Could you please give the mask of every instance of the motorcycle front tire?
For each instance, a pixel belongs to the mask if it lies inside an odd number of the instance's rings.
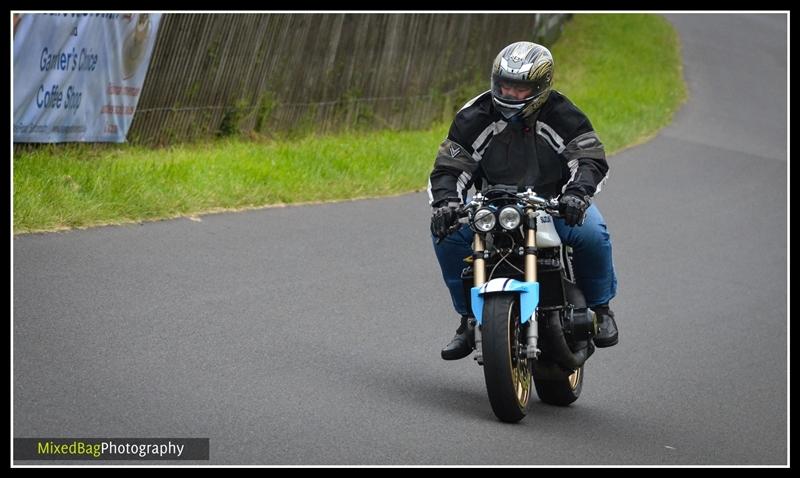
[[[526,416],[529,400],[532,390],[532,378],[530,362],[522,351],[521,346],[524,342],[525,333],[520,321],[519,294],[494,294],[486,297],[484,304],[483,319],[481,328],[482,342],[483,367],[487,391],[493,412],[502,422],[516,423]]]

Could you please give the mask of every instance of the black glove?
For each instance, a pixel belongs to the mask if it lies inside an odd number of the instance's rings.
[[[583,224],[586,209],[590,206],[590,200],[588,196],[581,197],[571,193],[564,193],[559,199],[559,211],[566,224],[571,227],[577,225],[579,226]]]
[[[431,233],[440,241],[454,230],[454,226],[457,224],[458,218],[455,206],[443,206],[434,210],[431,220]]]

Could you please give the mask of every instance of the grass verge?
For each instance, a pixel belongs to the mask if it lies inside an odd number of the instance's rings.
[[[37,148],[16,148],[13,160],[13,217],[15,234],[144,221],[225,210],[397,194],[425,189],[435,153],[450,124],[442,123],[424,131],[385,131],[343,134],[288,140],[223,139],[156,149],[133,145],[55,144]],[[667,124],[686,95],[677,34],[663,17],[645,14],[575,14],[552,49],[556,64],[555,87],[564,93],[588,115],[609,153],[645,140]],[[476,94],[487,85],[477,85]]]

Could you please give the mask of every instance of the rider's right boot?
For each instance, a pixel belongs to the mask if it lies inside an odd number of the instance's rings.
[[[441,354],[443,360],[456,360],[469,356],[473,349],[473,338],[472,336],[474,329],[469,326],[469,316],[462,316],[460,325],[456,331],[456,333],[452,340],[442,349]]]

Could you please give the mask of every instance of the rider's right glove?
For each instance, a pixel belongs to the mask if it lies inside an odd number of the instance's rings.
[[[454,230],[454,226],[458,223],[458,217],[454,203],[450,203],[452,204],[439,207],[434,210],[431,219],[430,231],[438,239],[437,243],[443,239]]]

